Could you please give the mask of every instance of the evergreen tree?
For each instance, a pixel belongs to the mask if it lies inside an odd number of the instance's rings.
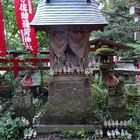
[[[133,16],[132,18],[129,14],[129,7],[128,9],[125,5],[125,1],[123,0],[115,0],[113,4],[108,4],[108,6],[106,5],[104,5],[108,7],[103,7],[102,11],[106,18],[108,22],[108,26],[106,27],[105,28],[104,32],[99,32],[97,33],[97,37],[107,38],[115,42],[120,43],[126,43],[124,44],[130,43],[134,43],[134,36],[133,36],[135,31],[139,31],[140,29],[140,25],[138,23],[134,23]]]
[[[129,7],[126,6],[126,1],[122,0],[115,0],[112,2],[107,4],[107,2],[104,3],[103,0],[101,1],[104,5],[104,6],[101,11],[102,11],[108,22],[108,26],[106,28],[105,26],[104,32],[98,31],[96,35],[97,38],[103,38],[112,40],[114,42],[128,45],[130,47],[135,49],[129,53],[128,51],[129,56],[127,56],[132,58],[134,57],[132,56],[137,57],[139,52],[140,52],[140,46],[139,42],[134,41],[134,32],[136,31],[140,31],[140,23],[135,23],[133,17],[130,16],[129,11]]]

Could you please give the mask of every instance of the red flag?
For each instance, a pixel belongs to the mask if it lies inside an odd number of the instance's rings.
[[[17,22],[21,37],[24,47],[25,45],[26,50],[30,51],[35,55],[37,54],[38,46],[37,42],[36,35],[34,28],[30,26],[30,22],[33,20],[34,14],[34,10],[32,0],[14,0],[14,5],[16,14]]]
[[[4,27],[3,16],[2,7],[2,3],[0,0],[0,56],[5,56],[6,54],[6,44],[4,31]]]

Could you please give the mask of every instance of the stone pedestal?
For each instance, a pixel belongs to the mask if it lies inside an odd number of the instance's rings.
[[[49,94],[48,101],[46,104],[47,111],[45,115],[43,117],[41,121],[41,124],[91,124],[93,118],[91,106],[90,86],[90,83],[87,77],[82,76],[72,75],[62,75],[58,76],[54,76],[51,80],[50,78],[49,89]]]
[[[114,120],[121,120],[127,118],[127,114],[125,104],[125,98],[124,93],[121,93],[117,94],[114,90],[114,88],[109,88],[109,92],[107,100],[107,110],[110,118]]]
[[[31,94],[24,95],[20,94],[18,95],[14,95],[12,101],[13,101],[13,105],[14,111],[16,114],[16,115],[20,117],[23,116],[29,120],[31,123],[33,116],[34,118],[35,109],[33,103],[33,98]]]

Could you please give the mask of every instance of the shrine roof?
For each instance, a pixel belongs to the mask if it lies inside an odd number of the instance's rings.
[[[118,61],[116,65],[117,65],[117,68],[125,69],[130,70],[135,70],[136,69],[134,65],[134,62],[132,61]]]
[[[99,9],[99,4],[94,0],[90,0],[90,3],[87,2],[87,0],[50,0],[49,4],[48,2],[47,4],[47,0],[40,0],[40,2],[39,2],[35,16],[33,20],[30,24],[36,28],[38,27],[39,28],[45,26],[57,26],[55,25],[63,26],[67,26],[84,25],[89,26],[96,29],[99,29],[103,27],[108,24],[104,17],[102,15]]]
[[[132,74],[132,75],[136,74],[140,74],[140,69],[138,69],[138,68],[134,66],[134,61],[132,60],[119,60],[116,65],[117,69],[116,67],[116,71],[118,71],[118,74]]]
[[[90,41],[90,45],[95,45],[95,48],[92,50],[95,50],[99,48],[103,45],[107,45],[111,48],[117,51],[120,49],[124,50],[125,52],[128,48],[129,50],[129,46],[122,44],[116,43],[110,40],[106,39],[98,38],[99,39],[95,39]]]

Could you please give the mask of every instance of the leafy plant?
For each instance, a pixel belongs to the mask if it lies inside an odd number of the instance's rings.
[[[125,136],[119,136],[119,138],[117,139],[122,140],[127,140],[129,139]]]
[[[134,104],[135,103],[131,104],[131,102],[126,104],[128,104],[128,111],[129,117],[131,117],[133,121],[132,120],[132,124],[129,126],[129,130],[133,137],[133,139],[138,140],[140,139],[140,99]]]
[[[106,104],[107,89],[104,87],[100,87],[98,81],[96,80],[91,86],[91,91],[92,95],[91,98],[92,106],[95,116],[95,117],[99,119],[99,121],[103,120],[107,115],[105,110]]]
[[[2,117],[0,119],[0,139],[3,140],[12,140],[10,139],[14,140],[18,140],[16,139],[20,137],[23,135],[23,131],[25,127],[25,125],[24,125],[19,117],[13,118],[12,119],[13,114],[11,112],[8,112],[4,113]]]
[[[62,133],[62,137],[70,138],[75,137],[82,138],[86,138],[87,136],[87,131],[84,129],[79,129],[81,130],[73,131],[75,130],[63,131]]]

